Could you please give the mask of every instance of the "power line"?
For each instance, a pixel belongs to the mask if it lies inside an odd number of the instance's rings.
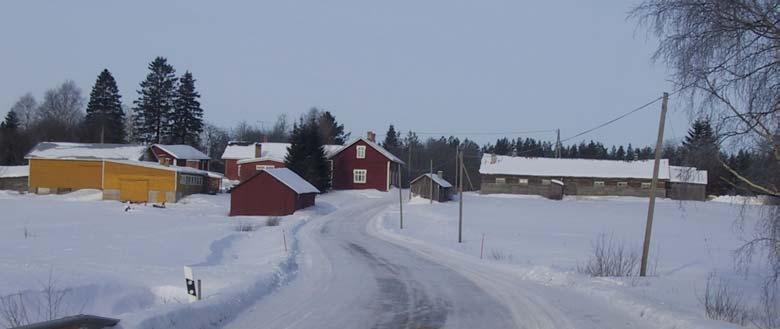
[[[598,129],[602,128],[611,124],[632,114],[642,110],[657,102],[663,98],[663,96],[656,98],[649,102],[643,105],[621,115],[610,120],[600,124],[594,127],[587,129],[572,136],[561,140],[561,142],[566,142],[572,139],[576,138],[594,131]]]

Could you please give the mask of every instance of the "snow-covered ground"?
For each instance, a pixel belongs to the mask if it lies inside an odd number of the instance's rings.
[[[762,280],[756,273],[748,277],[735,273],[733,253],[756,219],[758,209],[754,206],[743,207],[744,203],[657,201],[651,251],[651,266],[655,274],[647,278],[593,278],[576,272],[576,267],[586,262],[591,253],[592,242],[602,234],[610,235],[617,241],[624,241],[640,255],[647,210],[647,199],[622,197],[582,198],[567,198],[560,202],[532,196],[500,195],[482,195],[466,192],[464,202],[463,243],[457,243],[458,201],[429,204],[428,200],[414,199],[404,206],[404,230],[399,229],[398,208],[388,211],[377,225],[378,236],[421,250],[435,258],[446,259],[460,258],[465,267],[481,267],[497,272],[506,272],[519,280],[534,282],[553,287],[563,287],[612,305],[628,314],[661,327],[730,327],[734,325],[706,319],[700,300],[708,276],[714,271],[731,285],[746,294],[745,301],[756,301]],[[484,238],[483,260],[479,260],[483,234]],[[745,233],[738,229],[736,223],[745,223]]]
[[[329,209],[326,203],[284,218],[280,226],[268,227],[264,217],[227,217],[229,195],[193,195],[164,209],[135,204],[126,212],[124,204],[114,201],[101,201],[100,191],[82,190],[68,194],[42,196],[0,191],[0,221],[4,227],[0,231],[0,296],[40,289],[48,284],[50,272],[57,289],[69,289],[62,303],[61,315],[84,313],[121,317],[126,328],[179,309],[186,309],[187,297],[184,289],[183,266],[192,266],[197,278],[202,279],[204,295],[214,306],[228,299],[245,298],[248,303],[262,295],[286,274],[282,264],[291,253],[285,253],[282,232],[284,228],[288,237],[299,223]],[[238,223],[256,226],[257,231],[237,232]]]

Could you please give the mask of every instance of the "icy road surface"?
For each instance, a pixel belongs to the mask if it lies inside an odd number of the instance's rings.
[[[570,294],[560,289],[521,281],[511,274],[487,268],[481,269],[458,256],[436,251],[422,246],[406,245],[400,240],[382,236],[376,228],[379,217],[397,205],[397,193],[367,194],[354,200],[354,204],[344,206],[326,216],[312,220],[298,232],[301,253],[297,260],[301,269],[294,281],[259,301],[228,324],[227,328],[592,328],[635,328],[638,324],[627,316],[598,305],[582,296]]]

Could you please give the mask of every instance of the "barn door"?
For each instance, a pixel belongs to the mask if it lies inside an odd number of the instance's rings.
[[[148,181],[144,180],[120,180],[120,201],[144,202],[148,202]]]

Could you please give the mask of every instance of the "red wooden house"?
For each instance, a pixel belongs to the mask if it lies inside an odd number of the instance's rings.
[[[397,186],[399,173],[404,162],[382,147],[375,143],[373,133],[369,132],[367,138],[359,138],[345,145],[330,157],[332,164],[332,189],[376,189],[382,191],[388,191],[391,186]]]
[[[293,214],[296,210],[315,205],[315,197],[320,191],[288,168],[273,168],[259,171],[233,188],[231,192],[231,199],[230,216],[281,216]]]
[[[229,141],[221,158],[223,161],[224,159],[225,177],[231,180],[239,180],[239,170],[238,161],[245,159],[258,158],[261,156],[261,143],[236,141]]]
[[[171,165],[183,167],[189,167],[207,171],[210,158],[202,152],[189,145],[173,145],[155,144],[150,147],[151,151],[158,163],[165,165]]]

